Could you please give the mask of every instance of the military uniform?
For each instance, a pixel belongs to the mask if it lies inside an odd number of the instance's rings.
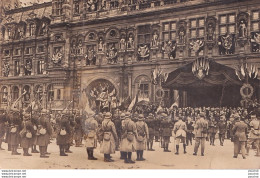
[[[225,115],[224,118],[222,115],[221,118],[218,124],[219,135],[220,145],[223,146],[225,138],[226,130],[227,130],[227,126],[224,119]]]
[[[85,144],[89,160],[97,160],[97,158],[95,158],[93,154],[94,150],[97,146],[97,136],[98,122],[92,117],[90,117],[85,120],[85,125],[84,129],[86,137],[86,142]]]
[[[171,135],[172,137],[172,132],[170,128],[170,122],[165,119],[167,118],[164,118],[161,122],[162,138],[162,147],[164,148],[164,152],[170,152],[169,148],[168,150],[170,139]]]
[[[17,152],[18,146],[20,143],[21,139],[20,135],[21,127],[21,123],[22,123],[19,112],[14,112],[16,113],[13,113],[11,118],[9,119],[11,120],[10,131],[9,142],[11,146],[12,151],[12,155],[19,155],[21,154]]]
[[[104,155],[104,161],[107,162],[111,162],[113,161],[110,156],[110,154],[114,154],[115,152],[116,147],[116,143],[118,139],[118,138],[115,127],[114,123],[111,120],[112,114],[108,112],[106,114],[101,126],[103,133],[103,140],[101,146],[101,150],[100,150]]]
[[[146,121],[148,127],[149,137],[147,139],[147,145],[148,151],[156,151],[153,148],[153,142],[155,135],[155,121],[152,114],[150,113]]]
[[[28,115],[26,116],[24,116],[25,121],[23,123],[23,127],[20,133],[21,137],[21,146],[23,149],[23,156],[32,156],[28,151],[31,146],[32,148],[33,141],[33,137],[36,133],[36,132],[33,128],[33,126]]]
[[[232,157],[237,158],[238,154],[241,148],[242,155],[244,160],[246,158],[245,155],[245,144],[247,140],[246,136],[247,132],[247,126],[244,121],[238,121],[240,122],[236,122],[232,130],[232,131],[234,135],[234,156]]]
[[[82,118],[78,116],[77,118],[76,116],[75,123],[75,128],[74,137],[75,143],[76,145],[74,146],[79,147],[82,145],[82,138],[84,134],[84,131],[82,127]]]
[[[190,117],[188,117],[186,124],[187,128],[186,135],[186,144],[189,145],[189,141],[192,146],[193,133],[194,129],[193,124],[193,122],[192,122]]]
[[[180,119],[174,124],[173,132],[174,131],[176,139],[176,153],[174,154],[179,154],[179,144],[181,140],[183,144],[184,154],[186,153],[186,133],[187,127],[185,122]]]
[[[125,113],[123,113],[120,115],[121,123],[120,128],[118,134],[121,136],[118,136],[120,141],[119,140],[120,144],[119,142],[120,146],[120,159],[126,159],[126,152],[125,152],[121,150],[122,145],[122,141],[123,137],[122,139],[123,134],[123,130],[122,130],[125,126]]]
[[[124,123],[124,127],[122,128],[123,132],[121,146],[120,150],[124,152],[125,152],[126,156],[125,157],[125,163],[134,163],[131,158],[132,154],[132,152],[135,152],[136,148],[136,140],[137,134],[136,125],[130,118],[130,113],[127,112],[126,115]]]
[[[68,118],[65,114],[58,123],[57,132],[57,137],[56,142],[57,140],[57,145],[59,145],[60,152],[60,156],[68,156],[65,152],[66,147],[67,149],[68,144],[70,144],[70,136],[71,130]]]
[[[205,115],[206,114],[202,113],[201,112],[200,117],[198,120],[196,120],[194,128],[195,134],[195,144],[194,151],[193,155],[197,155],[197,153],[200,143],[201,145],[201,156],[204,156],[205,144],[205,142],[207,134],[208,124],[205,120]]]
[[[33,128],[33,132],[36,133],[32,135],[32,149],[31,153],[38,153],[40,152],[36,149],[37,141],[37,133],[39,122],[39,115],[34,113],[31,119],[31,121]]]
[[[1,114],[0,117],[0,150],[5,150],[1,147],[2,145],[3,140],[4,142],[5,130],[5,123],[6,119],[4,114]]]
[[[144,122],[144,118],[143,114],[140,114],[139,117],[138,121],[136,123],[137,134],[136,143],[137,160],[138,161],[144,161],[145,159],[143,157],[143,152],[146,148],[146,144],[147,140],[149,137],[149,133],[147,124]]]
[[[215,137],[218,129],[217,124],[217,123],[214,118],[215,117],[212,117],[208,124],[209,124],[208,127],[208,132],[210,141],[210,145],[211,145],[215,146],[214,141],[215,143]]]
[[[250,125],[251,129],[249,133],[249,138],[247,144],[248,153],[249,153],[249,149],[253,142],[255,146],[257,151],[256,154],[256,156],[260,156],[260,121],[259,117],[257,120],[256,115],[252,115],[251,117],[253,120],[251,121],[249,125]]]
[[[36,144],[39,146],[40,150],[40,157],[43,158],[48,158],[48,156],[46,156],[47,151],[47,147],[50,142],[50,137],[52,134],[52,132],[51,125],[46,115],[44,114],[41,115],[41,116],[37,133],[37,140]]]

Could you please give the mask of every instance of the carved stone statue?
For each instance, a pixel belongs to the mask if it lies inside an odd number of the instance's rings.
[[[122,51],[124,51],[126,48],[126,42],[125,35],[122,35],[121,39],[120,40],[120,45],[119,49]]]
[[[154,31],[151,44],[152,47],[158,47],[159,45],[159,35],[157,31]]]
[[[130,49],[134,49],[134,38],[132,33],[130,34],[129,35],[127,43],[127,48]]]
[[[103,38],[101,37],[99,38],[98,47],[98,52],[104,52],[105,51]]]
[[[8,62],[5,62],[3,66],[3,75],[4,77],[8,77],[10,70],[10,66]]]

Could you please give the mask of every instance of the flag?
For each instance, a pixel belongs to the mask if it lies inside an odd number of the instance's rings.
[[[82,111],[84,111],[88,114],[91,115],[96,113],[91,109],[89,105],[89,101],[87,96],[85,92],[84,93],[84,89],[81,93],[81,99],[79,105],[80,108],[84,110]]]
[[[128,108],[128,111],[131,111],[135,106],[138,101],[138,93],[140,92],[138,92],[131,102]]]

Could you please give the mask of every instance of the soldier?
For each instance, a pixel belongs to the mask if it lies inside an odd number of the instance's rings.
[[[147,124],[144,121],[144,116],[145,115],[141,114],[139,116],[138,122],[137,120],[136,125],[137,133],[136,144],[137,160],[135,161],[144,161],[145,159],[143,157],[143,152],[146,148],[146,143],[148,138],[149,140],[149,133]]]
[[[152,113],[149,113],[148,117],[146,121],[148,127],[149,137],[147,139],[147,145],[148,151],[155,151],[153,148],[153,142],[155,135],[155,131],[154,126],[155,128],[154,123],[155,123],[154,121],[154,117]]]
[[[195,134],[195,144],[194,151],[193,155],[197,155],[197,153],[200,143],[201,145],[201,156],[204,156],[205,142],[207,134],[208,124],[205,120],[205,113],[201,112],[199,116],[198,120],[196,120],[194,128]]]
[[[20,133],[19,135],[21,128],[21,120],[19,111],[14,111],[12,114],[11,118],[10,119],[11,123],[10,128],[10,138],[9,136],[10,141],[9,144],[10,142],[12,153],[12,155],[18,155],[22,154],[17,152],[18,146],[20,143]]]
[[[237,158],[238,154],[241,148],[241,150],[243,159],[246,159],[245,152],[245,144],[247,140],[246,136],[247,132],[247,126],[243,120],[243,118],[236,114],[234,117],[239,120],[237,121],[232,129],[232,130],[234,137],[234,154],[233,158]]]
[[[30,115],[25,113],[23,116],[24,117],[23,126],[23,127],[20,133],[21,137],[21,146],[23,149],[23,156],[32,156],[28,151],[30,147],[31,147],[33,142],[32,143],[33,139],[32,140],[33,136],[33,135],[37,134],[36,133],[33,128],[33,126],[30,120]]]
[[[172,136],[172,132],[170,128],[170,123],[167,119],[167,114],[163,113],[162,115],[161,113],[162,119],[161,123],[162,137],[162,147],[164,148],[164,152],[172,152],[167,148],[169,147],[170,137]]]
[[[220,144],[222,147],[225,139],[225,136],[227,128],[227,126],[225,120],[225,115],[221,115],[223,116],[220,116],[220,120],[218,124],[219,136]]]
[[[46,156],[47,151],[47,147],[50,142],[50,136],[52,133],[51,125],[46,115],[46,111],[44,110],[43,109],[40,118],[37,134],[37,145],[39,145],[40,151],[40,158],[47,158],[50,156]]]
[[[75,119],[75,135],[74,133],[75,145],[76,143],[75,147],[80,147],[82,144],[82,139],[84,132],[83,128],[82,127],[82,118],[78,115]]]
[[[132,151],[133,153],[136,149],[135,150],[136,144],[136,139],[137,135],[136,124],[131,120],[130,115],[131,115],[128,111],[125,115],[124,127],[122,129],[123,131],[121,147],[121,151],[125,152],[125,163],[136,163],[131,159],[132,155]]]
[[[38,153],[40,152],[36,149],[37,135],[36,135],[38,128],[39,122],[39,118],[40,116],[35,112],[33,112],[32,116],[31,121],[33,128],[34,131],[32,132],[36,133],[32,135],[32,149],[31,153]]]
[[[214,141],[215,143],[215,138],[217,131],[218,127],[217,129],[217,122],[215,120],[214,116],[212,115],[211,114],[209,123],[208,128],[209,126],[208,131],[210,141],[210,145],[215,146]]]
[[[97,158],[95,158],[93,154],[94,152],[94,148],[98,147],[97,146],[97,136],[98,122],[93,118],[95,117],[89,116],[85,121],[85,125],[84,130],[85,132],[86,144],[85,144],[88,156],[88,160],[97,160]]]
[[[186,151],[186,132],[187,128],[186,124],[181,118],[180,116],[179,119],[175,124],[173,130],[175,134],[176,140],[176,153],[174,154],[178,155],[179,153],[179,146],[180,140],[183,144],[184,154],[188,153]]]
[[[69,115],[69,119],[68,117],[69,121],[70,133],[68,133],[69,135],[69,144],[68,142],[67,146],[65,150],[65,153],[72,153],[72,150],[71,152],[70,148],[73,144],[74,130],[75,125],[74,118],[71,112]]]
[[[115,127],[114,123],[111,120],[112,114],[109,112],[108,111],[105,115],[104,119],[102,123],[103,139],[103,141],[101,145],[101,150],[100,152],[104,154],[104,161],[107,162],[112,162],[115,160],[112,160],[110,154],[114,154],[115,152],[116,147],[116,143],[118,139],[118,138]]]
[[[70,138],[69,137],[71,130],[69,122],[68,115],[63,115],[61,119],[57,121],[58,126],[57,127],[57,137],[56,142],[57,140],[57,145],[59,145],[60,155],[61,156],[67,156],[69,155],[65,153],[65,150],[70,142]]]
[[[251,115],[251,119],[252,119],[249,125],[250,125],[250,129],[251,127],[249,134],[249,138],[247,144],[247,152],[249,155],[249,149],[253,142],[254,146],[255,145],[257,152],[256,151],[256,156],[260,156],[260,151],[259,153],[260,145],[260,117],[257,118],[256,115]]]
[[[123,132],[122,128],[126,127],[125,126],[125,113],[122,113],[120,116],[121,119],[121,123],[119,131],[120,137],[119,136],[120,142],[120,149],[122,147],[121,143],[122,145],[122,138]],[[126,159],[126,152],[122,151],[120,151],[120,159]]]
[[[160,118],[156,117],[154,123],[155,127],[154,128],[155,132],[154,130],[155,136],[155,142],[159,142],[160,134],[161,121]]]
[[[186,143],[188,147],[189,143],[189,141],[192,146],[193,132],[194,129],[192,119],[189,115],[187,118],[186,124],[187,128],[186,135]]]

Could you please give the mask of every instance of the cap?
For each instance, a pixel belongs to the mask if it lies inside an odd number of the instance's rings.
[[[108,111],[105,115],[105,119],[110,119],[112,116],[113,115],[109,112]]]

